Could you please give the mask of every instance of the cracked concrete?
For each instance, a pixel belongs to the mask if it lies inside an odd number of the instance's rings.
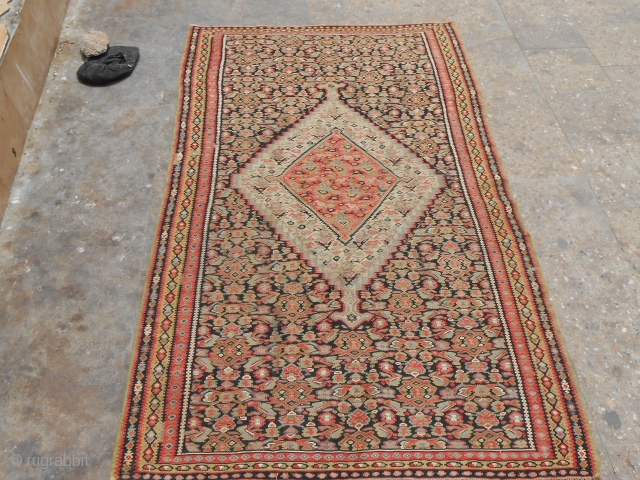
[[[151,244],[163,196],[173,134],[180,63],[188,25],[351,24],[454,21],[465,45],[483,96],[490,129],[525,225],[530,233],[588,412],[605,480],[640,479],[640,270],[640,92],[640,5],[636,0],[564,1],[468,0],[352,0],[73,0],[64,24],[62,37],[29,135],[0,233],[0,318],[2,322],[0,416],[2,454],[0,476],[9,479],[108,479]],[[142,60],[132,78],[108,88],[89,88],[76,83],[75,72],[79,66],[78,35],[92,28],[106,32],[114,44],[140,46]],[[28,456],[88,455],[88,466],[43,468],[26,465]],[[13,454],[22,455],[23,465],[11,465]]]

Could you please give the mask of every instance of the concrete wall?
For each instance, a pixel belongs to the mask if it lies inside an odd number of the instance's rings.
[[[0,64],[0,221],[8,201],[11,185],[19,163],[28,130],[37,106],[57,44],[60,31],[69,0],[24,0],[17,25],[12,35]]]

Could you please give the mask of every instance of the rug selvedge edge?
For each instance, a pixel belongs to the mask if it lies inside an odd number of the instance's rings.
[[[136,373],[140,358],[141,347],[145,333],[145,327],[150,308],[149,303],[153,288],[154,278],[159,274],[154,272],[160,267],[163,273],[169,260],[168,255],[158,262],[164,228],[162,227],[168,222],[170,226],[176,213],[175,207],[170,213],[170,204],[175,176],[179,185],[184,169],[177,171],[175,167],[183,162],[178,150],[182,131],[187,129],[182,126],[182,119],[185,115],[185,107],[190,107],[192,102],[185,100],[185,95],[192,87],[191,79],[186,76],[189,59],[189,52],[197,47],[200,27],[190,26],[187,33],[181,61],[177,100],[174,113],[175,122],[171,153],[165,176],[166,181],[163,199],[153,235],[154,240],[150,248],[149,263],[145,277],[144,290],[141,296],[141,302],[134,332],[133,343],[127,381],[120,422],[113,453],[110,474],[111,480],[117,480],[122,478],[119,471],[122,467],[127,427],[129,424],[128,417],[131,411]],[[159,297],[155,307],[156,313],[159,308]],[[187,119],[190,111],[186,109]],[[184,84],[188,80],[188,87]]]

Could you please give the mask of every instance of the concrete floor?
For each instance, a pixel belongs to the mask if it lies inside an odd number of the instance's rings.
[[[0,393],[0,477],[11,479],[108,479],[151,244],[163,196],[173,134],[180,62],[188,25],[330,24],[404,23],[454,20],[464,42],[484,98],[490,128],[524,222],[533,239],[554,308],[587,405],[602,466],[603,480],[640,478],[640,168],[640,3],[636,0],[557,1],[541,0],[351,0],[72,0],[61,40],[27,143],[0,233],[0,373],[3,387]],[[76,83],[75,72],[80,63],[77,36],[90,28],[106,31],[116,45],[139,45],[142,59],[132,78],[109,88],[89,88]],[[35,468],[28,457],[65,455],[87,456],[88,466]]]

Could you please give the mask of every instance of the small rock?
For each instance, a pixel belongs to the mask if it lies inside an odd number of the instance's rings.
[[[105,33],[98,31],[89,31],[81,36],[80,41],[80,48],[82,53],[87,57],[93,57],[98,56],[107,51],[109,44],[109,38]]]

